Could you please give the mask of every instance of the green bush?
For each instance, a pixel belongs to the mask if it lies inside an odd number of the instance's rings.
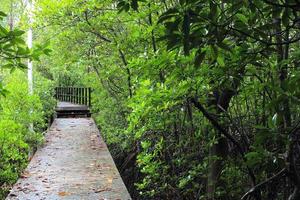
[[[45,117],[45,113],[49,113],[49,111],[45,109],[44,103],[37,94],[29,95],[27,82],[25,73],[21,71],[17,71],[4,78],[3,82],[4,88],[8,91],[7,95],[0,98],[0,110],[1,108],[0,117],[0,199],[3,199],[7,193],[10,186],[14,184],[17,179],[28,163],[28,155],[37,149],[38,145],[42,144],[43,138],[42,131],[46,128]],[[30,129],[31,125],[33,125],[34,129]],[[49,98],[48,104],[51,99]]]
[[[1,120],[0,123],[0,185],[9,184],[13,184],[17,179],[19,174],[26,165],[27,162],[28,148],[29,147],[25,140],[26,129],[21,125],[11,120]]]

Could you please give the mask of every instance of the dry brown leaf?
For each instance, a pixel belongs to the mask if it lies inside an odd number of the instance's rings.
[[[25,171],[19,176],[22,178],[28,178],[30,175],[31,174],[27,171]]]
[[[62,191],[57,194],[60,196],[65,196],[70,195],[70,193],[63,191]]]

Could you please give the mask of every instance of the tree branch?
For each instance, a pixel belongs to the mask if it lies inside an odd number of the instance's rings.
[[[90,26],[92,30],[86,31],[87,32],[93,33],[94,34],[100,38],[101,39],[107,42],[111,43],[112,41],[99,33],[99,31],[98,33],[90,22],[88,18],[88,14],[87,11],[84,12],[85,20],[89,26]]]
[[[284,169],[283,169],[279,172],[273,176],[262,182],[258,184],[253,187],[247,192],[245,193],[241,199],[241,200],[245,200],[248,197],[255,194],[255,193],[267,184],[271,182],[276,180],[277,179],[282,177],[285,176],[287,171],[285,167]]]
[[[199,109],[202,113],[212,124],[216,129],[228,139],[237,147],[240,154],[244,162],[246,162],[245,156],[245,152],[244,150],[238,141],[224,129],[212,115],[206,111],[206,110],[197,99],[198,98],[191,98],[190,100],[194,105],[197,109]],[[252,170],[247,166],[248,173],[251,179],[252,183],[252,185],[255,185],[256,183],[256,179],[254,174]]]

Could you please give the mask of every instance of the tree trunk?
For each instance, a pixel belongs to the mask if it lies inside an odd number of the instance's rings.
[[[221,172],[223,168],[223,160],[227,157],[228,153],[228,143],[226,138],[220,136],[220,134],[217,134],[218,140],[217,138],[217,143],[212,146],[209,151],[209,158],[210,166],[208,174],[207,194],[209,200],[214,200],[215,198],[215,193],[217,184],[220,177]],[[210,104],[215,107],[217,115],[221,114],[228,109],[230,101],[235,93],[231,90],[226,89],[220,92],[216,91],[214,93],[214,98],[212,102]],[[219,159],[214,159],[216,157]]]

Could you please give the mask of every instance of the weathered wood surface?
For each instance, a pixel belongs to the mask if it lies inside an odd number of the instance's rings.
[[[56,109],[56,110],[60,111],[69,110],[89,110],[89,107],[85,105],[73,104],[74,103],[64,102],[58,102]]]
[[[58,118],[81,117],[90,117],[91,115],[90,110],[88,106],[84,105],[75,104],[67,102],[58,102],[58,103],[55,109],[56,113],[56,115]]]
[[[105,143],[100,135],[98,130],[92,118],[56,118],[47,134],[45,145],[39,149],[32,159],[28,167],[19,180],[15,185],[6,200],[61,200],[104,200],[131,199],[129,194],[124,184],[109,152]]]

